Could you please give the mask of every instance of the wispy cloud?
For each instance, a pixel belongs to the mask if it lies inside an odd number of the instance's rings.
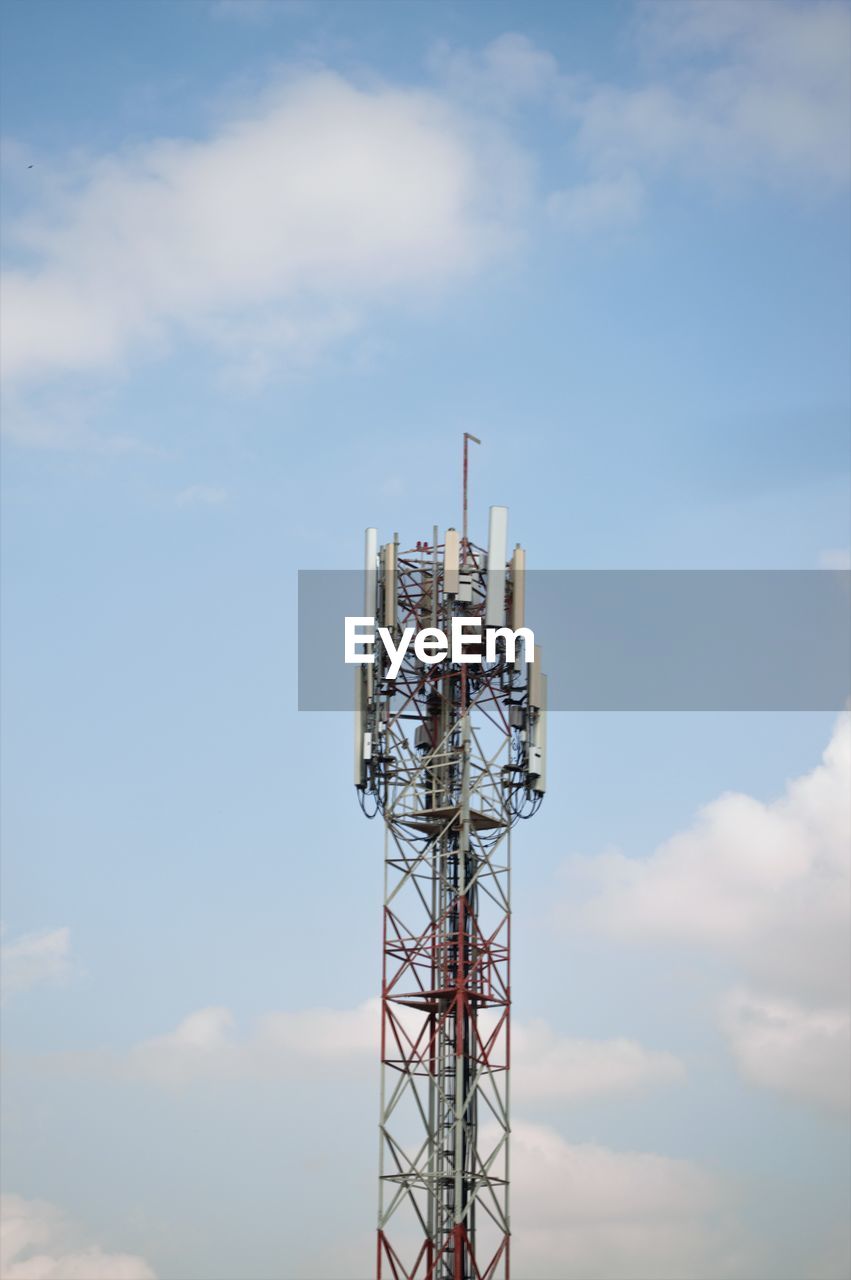
[[[76,389],[47,385],[36,390],[28,389],[24,392],[6,389],[3,396],[2,413],[2,432],[8,442],[38,450],[83,453],[102,456],[117,457],[135,454],[149,454],[156,452],[150,444],[124,432],[106,432],[98,425],[104,417],[104,397],[92,393],[82,394]]]
[[[175,504],[180,507],[201,506],[219,506],[225,503],[228,497],[227,490],[221,487],[204,484],[195,484],[180,490],[175,497]]]
[[[834,548],[821,551],[818,558],[819,568],[830,570],[851,570],[851,549],[845,548]]]
[[[311,6],[308,0],[213,0],[208,9],[210,14],[215,20],[240,22],[248,24],[265,24],[279,17],[290,17],[303,15],[309,13]]]
[[[67,926],[59,929],[34,932],[23,935],[9,942],[4,941],[0,947],[0,980],[3,998],[45,983],[60,983],[68,979],[71,969],[70,944],[70,932]]]
[[[73,1071],[101,1071],[131,1081],[143,1081],[169,1088],[181,1088],[201,1079],[226,1082],[271,1076],[303,1077],[318,1072],[346,1074],[359,1065],[374,1066],[380,1042],[380,1000],[371,999],[352,1009],[312,1009],[268,1012],[242,1031],[232,1010],[216,1005],[190,1013],[175,1029],[135,1045],[125,1053],[91,1053],[60,1055],[55,1064]],[[570,1103],[592,1098],[627,1095],[680,1083],[686,1075],[683,1063],[670,1053],[650,1049],[626,1037],[606,1040],[575,1039],[558,1034],[543,1020],[512,1026],[512,1089],[521,1105],[558,1102]],[[491,1024],[485,1015],[483,1028]]]
[[[429,63],[452,97],[504,116],[532,107],[547,109],[564,132],[565,180],[544,197],[548,213],[566,232],[584,234],[634,222],[651,203],[654,187],[663,179],[682,179],[705,188],[750,190],[756,183],[808,198],[846,186],[851,175],[851,13],[846,5],[818,0],[723,0],[663,0],[637,6],[629,31],[637,65],[629,84],[609,82],[559,64],[551,53],[520,33],[506,33],[476,52],[438,44]]]
[[[0,1272],[4,1280],[149,1280],[156,1280],[155,1274],[141,1257],[105,1251],[99,1246],[81,1244],[82,1232],[53,1204],[9,1194],[0,1197]]]
[[[379,1032],[379,1001],[371,1000],[349,1010],[315,1009],[270,1012],[257,1019],[246,1034],[239,1034],[234,1013],[225,1007],[212,1006],[190,1013],[173,1030],[137,1044],[125,1054],[87,1054],[65,1055],[64,1062],[75,1070],[104,1070],[123,1079],[152,1083],[167,1088],[181,1088],[203,1079],[224,1082],[269,1076],[301,1077],[319,1070],[349,1070],[355,1065],[374,1061]]]
[[[481,108],[502,111],[523,105],[545,102],[562,92],[566,82],[552,53],[539,47],[527,35],[517,32],[507,32],[486,44],[481,50],[471,51],[453,46],[443,40],[433,46],[428,58],[428,66],[453,99],[472,103]]]
[[[633,173],[625,171],[613,177],[596,179],[554,192],[547,198],[547,212],[556,224],[568,232],[583,234],[630,224],[636,221],[643,211],[645,200],[645,191],[642,181]]]
[[[653,173],[671,169],[702,183],[770,181],[792,186],[804,180],[828,184],[847,183],[851,169],[851,122],[849,118],[851,14],[846,5],[796,0],[768,5],[758,0],[703,0],[674,4],[665,1],[639,6],[636,31],[653,68],[645,83],[632,88],[599,84],[577,98],[571,108],[579,127],[579,146],[590,162],[614,173],[641,165]]]

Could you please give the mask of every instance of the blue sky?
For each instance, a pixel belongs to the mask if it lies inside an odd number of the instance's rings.
[[[296,712],[293,636],[297,569],[357,567],[366,523],[411,542],[458,521],[460,434],[473,430],[472,531],[482,540],[488,504],[505,502],[533,565],[555,568],[818,568],[849,563],[849,8],[832,4],[206,3],[7,3],[3,7],[3,866],[6,1220],[15,1226],[6,1272],[94,1280],[364,1277],[371,1268],[377,1104],[373,1022],[380,947],[381,831],[362,820],[351,792],[347,717]],[[830,714],[558,715],[553,726],[551,794],[515,847],[516,1255],[519,1280],[661,1276],[787,1280],[848,1274],[847,1040],[847,727]]]

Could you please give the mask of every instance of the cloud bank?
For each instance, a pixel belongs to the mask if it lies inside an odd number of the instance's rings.
[[[541,1280],[629,1280],[650,1275],[657,1280],[720,1280],[729,1275],[755,1274],[742,1265],[741,1246],[733,1243],[721,1223],[725,1192],[717,1180],[692,1162],[643,1152],[617,1151],[598,1144],[570,1144],[549,1127],[521,1123],[512,1125],[512,1182],[513,1272]]]
[[[45,1202],[26,1199],[17,1195],[5,1195],[0,1198],[0,1274],[4,1280],[156,1280],[155,1274],[142,1258],[127,1254],[107,1252],[96,1245],[80,1246],[80,1231],[54,1206]]]
[[[685,1078],[685,1067],[680,1060],[668,1052],[651,1050],[631,1039],[588,1040],[559,1036],[543,1019],[512,1025],[512,1095],[520,1105],[542,1102],[577,1101],[594,1097],[635,1094],[649,1087],[661,1087],[679,1083]]]
[[[223,1083],[262,1078],[280,1079],[377,1067],[380,1038],[380,1000],[373,998],[352,1009],[312,1009],[268,1012],[241,1031],[231,1009],[214,1005],[191,1013],[170,1032],[144,1040],[123,1053],[93,1052],[57,1055],[57,1063],[72,1071],[102,1071],[121,1079],[177,1090],[203,1080]],[[650,1088],[679,1084],[685,1077],[685,1065],[671,1053],[650,1049],[627,1037],[604,1040],[574,1039],[557,1034],[544,1020],[512,1024],[512,1095],[522,1107],[557,1102],[574,1103],[590,1098],[636,1094]]]
[[[768,185],[807,199],[846,186],[851,168],[851,90],[848,52],[851,16],[842,3],[697,2],[638,5],[630,30],[637,74],[616,85],[564,67],[523,33],[505,32],[478,51],[438,45],[427,60],[436,86],[430,90],[351,78],[324,69],[298,70],[236,111],[206,138],[161,138],[79,162],[4,232],[11,263],[2,276],[0,358],[6,383],[17,392],[63,374],[118,372],[141,353],[158,354],[182,340],[205,344],[246,384],[261,383],[282,368],[311,363],[330,345],[357,333],[382,307],[418,305],[472,278],[535,226],[536,204],[567,234],[584,236],[635,223],[651,205],[654,186],[671,178],[724,189]],[[559,159],[533,180],[539,156],[517,124],[520,111],[537,111],[563,140]],[[5,428],[21,440],[43,443],[57,433],[39,420],[27,430],[28,406],[14,403]]]
[[[296,75],[250,105],[207,140],[162,139],[97,159],[43,210],[12,225],[7,240],[30,261],[9,268],[2,280],[3,377],[18,382],[64,372],[95,370],[122,363],[134,345],[159,343],[183,334],[236,348],[257,366],[288,352],[303,357],[358,326],[360,308],[401,296],[425,297],[479,267],[508,242],[513,209],[522,196],[525,174],[511,147],[481,133],[434,94],[383,85],[359,86],[328,70]]]
[[[851,716],[841,716],[818,768],[788,783],[784,796],[769,804],[738,793],[726,793],[701,810],[692,826],[663,843],[648,859],[634,859],[617,852],[575,861],[567,868],[568,879],[583,900],[581,915],[593,928],[625,940],[707,947],[735,962],[744,982],[723,999],[720,1022],[736,1061],[749,1080],[829,1108],[848,1108],[851,1076],[851,777]]]

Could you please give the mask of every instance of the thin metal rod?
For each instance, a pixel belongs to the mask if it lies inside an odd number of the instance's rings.
[[[465,432],[463,439],[463,501],[462,524],[462,565],[466,564],[468,544],[468,443],[472,441],[477,444],[481,445],[481,440],[469,432]]]

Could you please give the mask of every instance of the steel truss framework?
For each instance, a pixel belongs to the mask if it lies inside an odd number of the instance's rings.
[[[541,798],[529,791],[523,756],[530,716],[525,664],[500,657],[492,664],[426,666],[409,653],[395,682],[380,665],[362,669],[372,754],[361,801],[367,811],[382,811],[385,824],[385,886],[381,1038],[380,1181],[377,1257],[377,1280],[508,1280],[510,1239],[509,1193],[510,939],[510,845],[512,824],[535,810]],[[378,611],[397,633],[405,626],[449,628],[451,616],[483,614],[487,587],[484,552],[468,542],[463,550],[470,598],[463,604],[443,591],[443,548],[435,543],[394,557],[393,575],[379,576]]]

